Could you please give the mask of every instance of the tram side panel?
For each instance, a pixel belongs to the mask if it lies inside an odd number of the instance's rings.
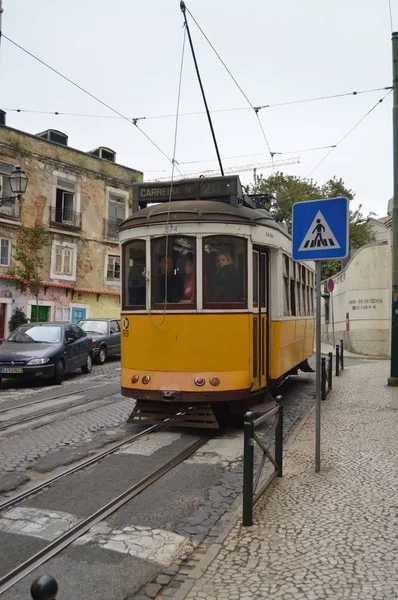
[[[276,380],[290,371],[295,367],[313,355],[315,327],[315,322],[313,317],[303,318],[273,320],[271,326],[271,345],[272,349],[271,356],[271,379]]]
[[[123,315],[129,322],[128,329],[124,328],[122,334],[122,393],[142,399],[161,399],[159,392],[170,390],[182,391],[180,400],[184,401],[183,392],[191,392],[202,393],[204,401],[208,393],[216,394],[220,392],[241,391],[248,397],[252,385],[251,360],[252,347],[251,332],[252,326],[250,313],[238,314],[167,314],[163,323],[159,326],[163,318],[162,314]],[[206,382],[200,387],[194,383],[197,377],[203,378]],[[219,383],[215,388],[210,382],[210,377],[218,377]],[[141,379],[148,375],[151,379],[145,384]],[[132,380],[138,376],[138,380],[133,384]]]

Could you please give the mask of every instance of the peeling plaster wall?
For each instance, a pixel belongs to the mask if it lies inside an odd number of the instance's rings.
[[[118,242],[104,239],[104,221],[108,216],[106,188],[111,188],[127,195],[130,207],[132,183],[143,179],[141,172],[92,156],[69,147],[65,147],[4,126],[0,126],[0,162],[12,165],[19,164],[25,171],[28,177],[28,184],[21,208],[21,224],[31,227],[44,225],[48,229],[51,241],[50,245],[43,250],[44,263],[41,276],[43,281],[65,283],[66,279],[51,277],[52,248],[54,240],[58,243],[73,244],[77,249],[76,272],[74,279],[66,282],[70,285],[98,290],[120,291],[119,283],[107,281],[106,272],[107,254],[121,255]],[[50,227],[50,208],[55,206],[55,187],[56,177],[62,175],[75,181],[77,196],[80,200],[80,211],[82,218],[82,231],[71,231]],[[119,314],[119,297],[102,295],[98,303],[96,294],[86,294],[85,304],[90,304],[90,316],[115,316]],[[11,238],[14,245],[19,227],[19,221],[2,218],[0,211],[0,237]],[[45,303],[50,297],[55,306],[64,306],[70,302],[64,291],[49,287],[46,294],[42,290],[39,297]],[[24,293],[21,297],[21,308],[25,310],[31,297]],[[9,267],[0,266],[0,274],[5,274],[15,266],[12,259]]]
[[[98,300],[95,294],[81,294],[76,302],[79,304],[88,305],[89,310],[88,313],[89,317],[120,318],[120,300],[118,296],[108,295],[101,295]],[[73,307],[73,303],[72,301],[71,307]],[[75,294],[74,301],[76,296]]]

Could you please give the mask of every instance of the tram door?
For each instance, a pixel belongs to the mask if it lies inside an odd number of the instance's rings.
[[[267,376],[268,351],[267,344],[268,337],[267,332],[268,327],[267,316],[268,259],[268,255],[265,250],[253,249],[253,350],[252,373],[253,381],[252,392],[266,386]]]

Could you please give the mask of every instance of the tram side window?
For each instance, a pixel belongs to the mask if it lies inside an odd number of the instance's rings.
[[[193,309],[196,305],[196,239],[192,237],[182,236],[155,238],[151,241],[152,273],[151,287],[152,291],[152,307],[157,308],[163,307],[165,302],[175,308]]]
[[[247,245],[245,239],[229,236],[210,236],[203,239],[203,275],[204,297],[205,306],[222,305],[244,307],[247,301]]]
[[[131,307],[137,310],[143,310],[146,306],[146,242],[143,240],[136,240],[123,245],[122,257],[123,263],[123,275],[122,308]]]
[[[290,262],[290,315],[292,316],[296,316],[296,286],[295,277],[296,269],[296,265],[291,259]]]
[[[283,254],[283,285],[284,289],[283,294],[283,304],[284,302],[283,308],[284,316],[289,316],[290,312],[289,293],[289,257]]]

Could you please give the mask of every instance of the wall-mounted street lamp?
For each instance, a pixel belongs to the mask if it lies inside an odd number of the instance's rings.
[[[6,204],[14,204],[21,196],[25,191],[28,183],[28,179],[24,171],[18,166],[16,166],[9,177],[10,186],[14,196],[4,197],[0,197],[0,207]]]

